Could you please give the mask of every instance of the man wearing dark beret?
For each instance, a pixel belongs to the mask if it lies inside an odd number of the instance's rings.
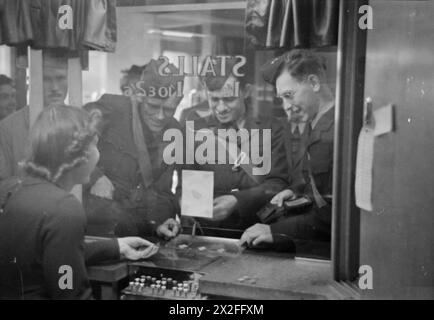
[[[120,89],[124,95],[130,96],[131,88],[135,87],[135,84],[139,82],[141,79],[142,74],[146,67],[146,65],[140,66],[136,65],[132,65],[130,68],[122,71],[123,76],[122,77],[120,81]]]
[[[331,204],[333,165],[334,109],[335,102],[333,94],[327,82],[324,64],[320,58],[308,50],[296,49],[272,60],[263,67],[263,75],[265,80],[276,87],[277,94],[283,101],[283,107],[289,118],[282,121],[285,131],[285,143],[288,165],[292,179],[292,184],[285,190],[276,195],[270,202],[275,205],[281,207],[285,201],[301,197],[308,200],[304,207],[300,208],[291,207],[287,202],[287,217],[270,224],[256,224],[245,231],[241,239],[241,243],[246,243],[251,246],[273,243],[278,246],[283,246],[283,242],[276,240],[291,239],[297,245],[311,241],[326,242],[330,241],[331,227]]]
[[[174,165],[166,165],[163,160],[163,151],[168,142],[163,142],[163,134],[165,130],[174,128],[181,129],[180,125],[173,117],[177,107],[182,99],[183,77],[177,76],[178,70],[171,63],[166,66],[164,76],[158,68],[164,63],[163,59],[153,60],[141,69],[140,79],[136,83],[130,82],[123,90],[123,95],[104,94],[97,102],[90,103],[85,106],[86,110],[99,109],[103,115],[103,120],[99,129],[100,137],[98,145],[101,155],[97,168],[90,183],[84,190],[84,203],[89,219],[89,233],[96,235],[114,234],[123,236],[152,234],[167,238],[176,236],[180,228],[174,217],[179,210],[179,204],[171,191]]]

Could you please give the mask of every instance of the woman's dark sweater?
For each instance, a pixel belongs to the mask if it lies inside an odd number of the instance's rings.
[[[26,177],[17,191],[12,194],[0,216],[0,258],[4,261],[15,261],[15,265],[21,273],[25,299],[87,299],[92,297],[89,281],[87,277],[86,265],[104,260],[119,259],[119,247],[116,239],[112,239],[85,243],[84,238],[86,226],[86,217],[80,202],[71,194],[49,182],[38,178]],[[65,270],[72,270],[72,288],[65,287],[68,282]]]

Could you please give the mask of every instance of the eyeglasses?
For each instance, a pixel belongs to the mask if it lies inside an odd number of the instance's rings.
[[[297,91],[292,90],[288,90],[279,95],[277,95],[277,98],[285,100],[293,100],[295,96],[297,93]]]

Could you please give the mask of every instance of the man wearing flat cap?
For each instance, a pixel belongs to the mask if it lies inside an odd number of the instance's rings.
[[[88,216],[88,232],[95,235],[115,234],[120,236],[152,234],[168,238],[176,236],[180,229],[174,217],[179,210],[179,204],[171,191],[174,166],[165,164],[163,160],[163,151],[168,142],[163,142],[163,133],[168,129],[182,129],[173,116],[182,97],[183,77],[175,76],[179,71],[171,64],[166,67],[167,75],[160,74],[159,68],[165,60],[153,60],[143,67],[139,82],[134,84],[130,83],[128,88],[123,88],[123,95],[104,94],[97,102],[87,104],[84,108],[88,110],[99,109],[102,113],[103,119],[99,128],[99,142],[100,160],[88,186],[84,188],[83,202]]]
[[[265,224],[256,224],[246,230],[241,238],[241,242],[253,246],[268,243],[273,243],[278,246],[284,245],[276,239],[284,239],[281,235],[293,241],[298,245],[310,241],[326,242],[330,241],[331,227],[331,204],[333,165],[334,109],[335,102],[333,94],[327,82],[325,65],[321,59],[309,50],[295,49],[267,63],[263,68],[264,79],[276,87],[277,94],[283,101],[283,107],[288,116],[282,123],[285,129],[285,143],[289,172],[293,183],[285,190],[276,195],[270,202],[281,208],[284,201],[291,200],[302,197],[307,200],[302,207],[291,207],[291,202],[286,204],[287,212],[286,217],[269,225]]]

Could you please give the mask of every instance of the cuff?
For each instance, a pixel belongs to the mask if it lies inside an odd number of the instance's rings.
[[[263,190],[258,188],[258,189],[253,188],[250,189],[232,192],[231,194],[236,197],[237,201],[236,210],[239,212],[240,216],[245,217],[251,215],[255,215],[257,211],[259,211],[268,201],[269,197],[265,194]]]
[[[272,234],[274,247],[276,251],[292,252],[294,253],[296,252],[296,248],[294,240],[287,234],[287,230],[283,227],[278,224],[280,223],[270,224],[270,229]]]
[[[120,250],[118,240],[117,238],[114,238],[106,241],[112,241],[113,243],[110,247],[110,254],[114,257],[112,258],[117,260],[120,259]]]

